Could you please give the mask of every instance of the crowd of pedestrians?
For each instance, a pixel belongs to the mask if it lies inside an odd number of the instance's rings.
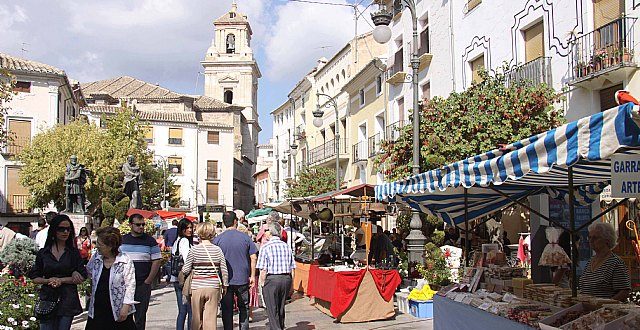
[[[272,212],[266,224],[251,231],[241,210],[225,212],[222,217],[224,230],[210,222],[197,223],[185,218],[173,221],[171,228],[166,230],[161,241],[145,233],[145,220],[141,214],[133,214],[127,219],[131,230],[125,236],[115,227],[101,227],[89,234],[86,228],[81,228],[77,236],[73,223],[67,215],[49,212],[30,236],[40,247],[34,265],[28,275],[40,287],[36,315],[40,322],[40,329],[69,330],[74,317],[82,313],[77,286],[89,278],[91,286],[86,307],[88,314],[86,329],[141,330],[146,329],[146,316],[151,296],[152,285],[160,275],[162,259],[161,248],[171,252],[171,256],[162,271],[175,290],[177,305],[176,329],[216,329],[219,315],[225,330],[234,329],[234,313],[238,314],[238,326],[241,330],[249,329],[252,318],[252,308],[265,307],[270,329],[284,329],[285,305],[292,292],[292,273],[295,267],[291,244],[303,240],[294,228],[287,228],[289,238],[277,212]]]

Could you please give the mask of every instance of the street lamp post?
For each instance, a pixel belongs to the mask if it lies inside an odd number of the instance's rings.
[[[168,164],[167,163],[167,159],[164,157],[160,155],[154,155],[154,159],[156,157],[160,158],[162,162],[163,174],[163,198],[161,208],[166,211],[166,203],[167,205],[166,198],[166,172]]]
[[[339,154],[340,150],[339,119],[338,108],[337,103],[335,99],[329,95],[321,93],[316,93],[318,101],[320,96],[326,97],[329,99],[323,106],[317,105],[317,109],[313,113],[314,118],[313,123],[315,127],[319,128],[322,126],[323,122],[322,118],[325,112],[320,108],[333,106],[335,114],[335,135],[334,139],[336,158],[336,191],[340,191],[339,168]]]
[[[402,5],[408,8],[411,14],[413,38],[411,57],[412,77],[413,103],[413,156],[412,172],[415,176],[420,173],[419,124],[420,120],[419,113],[418,74],[420,62],[418,54],[418,19],[414,0],[401,0]],[[412,218],[410,224],[411,233],[407,236],[409,255],[409,261],[422,262],[425,250],[424,245],[427,239],[421,231],[422,223],[418,210],[412,210]],[[389,27],[392,17],[392,13],[388,10],[382,1],[378,0],[379,7],[379,11],[371,14],[372,20],[376,27],[373,32],[373,37],[379,43],[385,43],[389,41],[391,37],[391,31]]]
[[[290,153],[294,158],[294,164],[295,162],[296,156],[298,152],[298,146],[296,143],[297,136],[296,131],[296,126],[295,121],[296,117],[295,108],[295,102],[296,101],[289,97],[289,101],[291,104],[293,112],[293,140],[290,145]]]

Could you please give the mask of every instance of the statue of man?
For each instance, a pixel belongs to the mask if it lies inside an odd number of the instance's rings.
[[[66,168],[64,180],[65,182],[65,194],[66,196],[65,201],[66,207],[65,211],[73,213],[86,213],[85,204],[85,191],[84,186],[87,181],[87,171],[83,165],[78,163],[77,156],[72,154]]]
[[[123,183],[124,189],[125,194],[130,198],[130,208],[134,208],[139,209],[142,207],[142,198],[140,193],[141,179],[141,171],[135,162],[135,159],[133,155],[129,155],[126,162],[122,165],[122,170],[124,174],[124,179]]]

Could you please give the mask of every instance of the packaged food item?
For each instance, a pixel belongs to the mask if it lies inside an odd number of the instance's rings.
[[[621,310],[604,307],[579,318],[576,320],[561,327],[561,329],[566,330],[588,330],[599,329],[608,324],[628,314]]]
[[[570,259],[564,250],[558,244],[560,235],[561,235],[563,230],[560,228],[547,227],[545,231],[547,239],[549,242],[545,247],[539,261],[539,266],[550,266],[554,267],[566,265],[571,263]]]

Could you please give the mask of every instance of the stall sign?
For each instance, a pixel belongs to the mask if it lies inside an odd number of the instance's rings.
[[[611,198],[635,198],[640,196],[640,156],[632,155],[616,155],[611,157]]]

